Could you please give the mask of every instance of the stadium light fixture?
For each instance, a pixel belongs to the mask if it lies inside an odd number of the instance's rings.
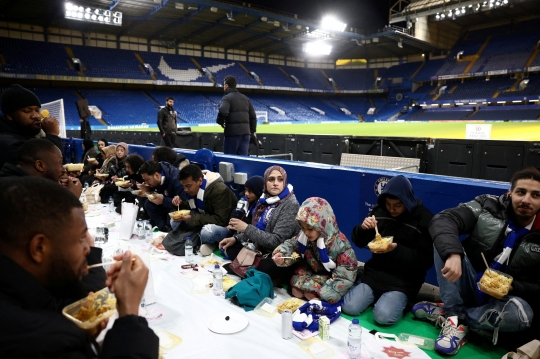
[[[308,42],[303,45],[303,51],[307,53],[307,54],[316,55],[327,55],[331,54],[332,46],[324,42],[320,41],[314,41],[312,42]]]
[[[65,11],[64,15],[66,19],[79,20],[79,21],[99,23],[102,24],[120,26],[122,25],[122,13],[117,11],[113,12],[107,10],[91,7],[87,7],[79,6],[68,2],[64,5],[65,7]]]
[[[399,48],[403,48],[403,44],[401,39],[400,39],[397,44],[397,45]]]
[[[436,19],[439,20],[440,19],[440,15],[438,12],[436,15]]]
[[[235,21],[235,20],[233,16],[233,12],[231,11],[230,13],[226,13],[227,19],[230,21]]]
[[[326,16],[322,18],[321,22],[321,26],[322,28],[327,30],[343,32],[346,28],[347,24],[340,21],[335,18],[336,17],[330,16]]]

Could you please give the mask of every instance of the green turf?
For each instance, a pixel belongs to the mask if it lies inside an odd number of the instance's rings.
[[[258,125],[257,134],[320,134],[389,137],[415,137],[449,139],[465,139],[466,122],[430,122],[420,123],[385,122],[381,123],[340,123],[306,124],[264,125]],[[533,141],[540,140],[540,121],[536,122],[492,122],[492,140],[512,140]],[[221,127],[217,126],[210,126],[193,127],[192,130],[199,132],[222,132]]]
[[[352,318],[359,318],[361,326],[370,330],[376,329],[378,331],[398,335],[401,333],[407,333],[434,339],[439,335],[440,329],[435,328],[432,324],[416,320],[411,312],[407,312],[399,322],[391,326],[379,326],[374,320],[372,306],[359,316],[353,317],[342,314],[342,317],[352,320]],[[476,359],[501,358],[507,351],[501,348],[492,346],[487,340],[474,335],[468,335],[468,341],[458,352],[453,358],[467,358]],[[434,351],[428,350],[423,351],[432,358],[448,358],[448,356],[441,355]]]

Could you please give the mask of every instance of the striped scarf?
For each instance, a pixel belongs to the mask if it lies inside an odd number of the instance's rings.
[[[490,263],[490,268],[495,270],[502,271],[502,267],[505,262],[507,263],[506,268],[506,273],[508,270],[508,262],[512,251],[517,241],[522,237],[531,231],[525,227],[520,229],[511,219],[508,224],[508,228],[511,231],[508,233],[504,243],[504,247],[502,253],[494,258],[491,264]],[[488,298],[485,293],[481,292],[479,288],[478,289],[478,297],[481,303],[485,302]],[[484,272],[484,271],[477,274],[478,287],[479,287],[479,282]]]
[[[309,331],[314,332],[318,330],[318,321],[321,316],[326,316],[332,324],[340,316],[342,300],[334,304],[318,300],[311,300],[298,308],[293,314],[293,328],[298,331],[302,331],[307,328]]]
[[[319,237],[316,243],[319,257],[324,267],[328,272],[332,272],[336,268],[336,264],[328,256],[323,237]],[[300,252],[303,259],[307,246],[308,239],[303,232],[300,232],[298,239],[297,239]]]
[[[279,195],[266,198],[266,194],[264,194],[259,198],[257,207],[254,212],[254,216],[252,224],[255,221],[255,227],[263,231],[265,231],[267,225],[273,213],[274,208],[279,204],[279,202],[293,192],[293,187],[290,183]]]
[[[205,213],[204,208],[204,195],[207,183],[207,180],[203,178],[203,180],[196,197],[190,196],[189,195],[188,203],[191,209],[194,210],[198,210],[199,213],[203,214]]]

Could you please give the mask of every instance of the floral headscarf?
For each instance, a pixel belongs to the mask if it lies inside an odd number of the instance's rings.
[[[326,240],[340,234],[340,231],[338,227],[335,215],[331,206],[325,199],[317,197],[312,197],[305,200],[302,204],[295,219],[300,223],[303,222],[317,230]]]

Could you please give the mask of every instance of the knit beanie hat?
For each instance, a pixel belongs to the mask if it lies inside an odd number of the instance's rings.
[[[245,183],[244,186],[250,190],[252,192],[259,198],[262,194],[264,186],[264,181],[263,177],[259,176],[252,176],[254,177],[250,177]]]
[[[118,144],[117,142],[117,147],[119,146],[124,148],[127,155],[129,149],[127,143],[123,142],[119,142]]]
[[[8,114],[25,107],[32,106],[37,106],[41,107],[41,104],[38,98],[34,93],[27,89],[15,83],[2,93],[1,100],[1,109],[3,114]]]
[[[284,188],[286,188],[288,184],[286,171],[281,167],[276,165],[275,165],[273,166],[272,166],[267,169],[266,170],[264,174],[264,187],[263,191],[264,193],[268,193],[267,191],[266,184],[270,175],[272,171],[276,170],[280,172],[283,178],[284,182]]]

